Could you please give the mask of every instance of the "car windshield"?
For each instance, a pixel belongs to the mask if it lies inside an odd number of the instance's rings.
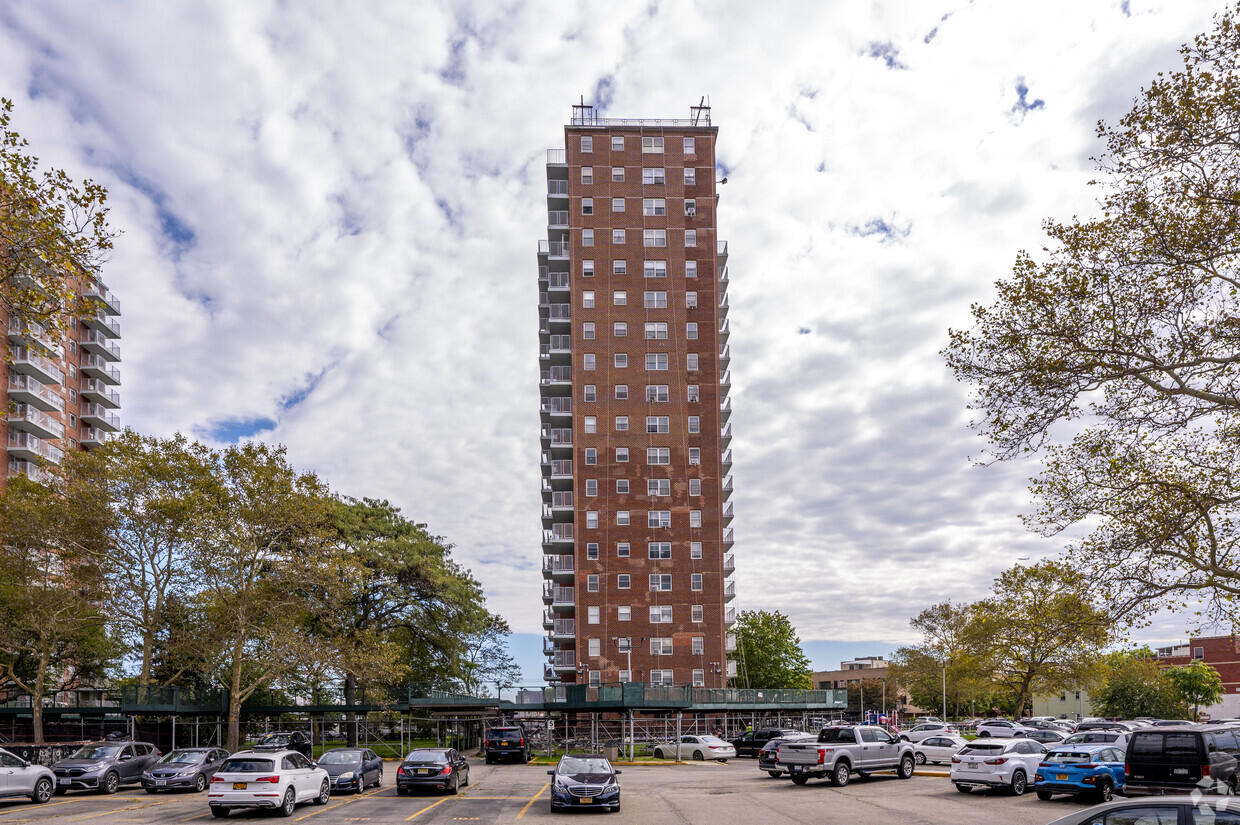
[[[410,752],[405,761],[410,762],[427,762],[439,764],[443,764],[447,762],[447,755],[445,751],[439,750],[420,749]]]
[[[1094,754],[1087,752],[1053,750],[1045,756],[1044,761],[1064,764],[1083,763],[1088,763],[1094,759]]]
[[[612,772],[611,766],[606,758],[596,757],[562,757],[556,772],[562,774],[603,774]]]
[[[320,764],[329,765],[355,764],[361,760],[361,750],[336,750],[326,752],[322,754],[318,761]]]
[[[180,764],[201,764],[205,759],[207,753],[198,751],[172,751],[159,760],[159,764],[179,763]]]
[[[72,754],[70,758],[77,759],[105,759],[115,757],[120,753],[121,747],[114,745],[85,745]]]
[[[1118,740],[1119,734],[1114,733],[1094,732],[1087,733],[1077,733],[1070,736],[1065,739],[1065,744],[1109,743],[1112,743]]]
[[[247,758],[230,758],[220,767],[219,772],[224,774],[233,773],[261,773],[273,771],[273,761],[269,759]]]
[[[855,737],[854,732],[851,728],[825,728],[819,735],[818,739],[819,743],[840,742],[854,743],[857,741]]]
[[[973,742],[963,749],[962,753],[969,753],[988,754],[998,752],[1002,750],[1006,747],[1005,743],[985,743]]]

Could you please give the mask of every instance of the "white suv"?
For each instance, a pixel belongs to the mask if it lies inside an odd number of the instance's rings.
[[[993,719],[978,723],[976,733],[979,738],[995,737],[1000,738],[1009,738],[1023,736],[1035,729],[1008,720],[998,719]]]
[[[899,734],[900,739],[917,743],[931,737],[940,736],[959,736],[959,730],[953,725],[939,722],[919,724]]]
[[[1008,788],[1016,795],[1022,795],[1027,789],[1046,751],[1039,742],[1022,738],[1002,742],[974,740],[955,754],[951,758],[950,778],[960,792],[968,793],[973,787],[999,787]]]
[[[217,817],[226,817],[231,810],[245,808],[274,808],[280,816],[290,816],[299,802],[311,801],[318,805],[325,805],[330,799],[331,787],[327,771],[319,767],[297,751],[289,750],[272,751],[243,751],[232,755],[221,764],[211,781],[208,794],[211,813]]]

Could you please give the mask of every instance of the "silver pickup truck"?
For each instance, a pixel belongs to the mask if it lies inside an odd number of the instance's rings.
[[[779,766],[786,770],[794,783],[802,786],[811,778],[827,778],[836,786],[846,786],[854,772],[863,778],[874,772],[894,770],[901,779],[913,777],[915,762],[913,745],[901,741],[880,727],[855,725],[823,727],[816,741],[782,743],[777,750]]]

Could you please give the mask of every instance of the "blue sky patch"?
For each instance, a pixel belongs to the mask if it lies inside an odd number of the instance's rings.
[[[893,70],[903,70],[909,67],[898,60],[898,50],[891,41],[884,42],[872,41],[867,47],[866,54],[870,57],[878,59],[885,63],[886,67]]]
[[[277,422],[271,418],[262,417],[243,420],[234,420],[214,423],[206,434],[212,440],[229,444],[237,443],[243,439],[251,437],[259,432],[274,428]]]

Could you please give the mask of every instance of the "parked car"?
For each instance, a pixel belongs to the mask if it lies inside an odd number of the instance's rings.
[[[1129,733],[1125,731],[1107,730],[1093,730],[1074,733],[1068,736],[1061,744],[1066,745],[1093,744],[1109,744],[1121,749],[1125,748],[1128,741]]]
[[[915,762],[912,744],[900,740],[880,727],[854,725],[824,728],[813,742],[791,742],[778,746],[778,762],[788,770],[790,777],[795,784],[804,785],[811,778],[827,778],[836,786],[847,786],[853,772],[864,778],[877,771],[894,770],[901,779],[913,777]]]
[[[1040,743],[1046,746],[1051,747],[1060,744],[1068,737],[1067,731],[1038,728],[1026,733],[1024,737]]]
[[[1110,745],[1081,745],[1066,747],[1052,747],[1044,756],[1035,776],[1035,789],[1040,800],[1049,800],[1056,794],[1090,795],[1103,802],[1111,802],[1113,792],[1123,790],[1126,780],[1123,750]]]
[[[960,735],[941,735],[925,738],[914,747],[914,756],[916,764],[921,765],[929,762],[934,764],[949,763],[953,755],[969,743]]]
[[[155,793],[160,790],[183,789],[202,793],[222,763],[229,755],[227,751],[219,748],[182,748],[170,751],[141,774],[140,779],[142,786],[147,793]]]
[[[52,797],[56,784],[55,776],[49,768],[28,762],[5,750],[0,749],[0,775],[4,775],[4,783],[0,785],[0,798],[27,796],[35,803],[46,803]]]
[[[531,744],[523,729],[518,726],[499,726],[488,729],[484,747],[486,765],[504,758],[512,758],[523,764],[529,762]]]
[[[1025,792],[1034,776],[1046,750],[1040,743],[1021,737],[1003,741],[973,741],[951,758],[950,778],[960,792],[968,793],[973,787],[1004,788],[1019,796]]]
[[[989,719],[977,724],[976,733],[979,738],[1012,738],[1022,736],[1034,729],[1009,720],[999,719]]]
[[[942,736],[959,736],[959,729],[949,723],[935,722],[924,722],[900,733],[899,738],[904,741],[918,743],[929,737]]]
[[[1075,811],[1053,821],[1048,825],[1095,825],[1110,824],[1155,825],[1159,823],[1197,825],[1221,825],[1226,822],[1234,822],[1240,813],[1240,800],[1224,798],[1212,799],[1203,804],[1202,800],[1189,796],[1165,796],[1140,799],[1119,800]]]
[[[299,752],[308,759],[312,759],[312,740],[310,734],[302,731],[277,731],[263,734],[251,749],[255,751],[274,751],[291,750]]]
[[[121,785],[140,782],[142,773],[152,765],[162,755],[151,743],[121,740],[90,743],[82,746],[67,758],[55,762],[52,767],[57,782],[55,794],[65,794],[69,789],[100,790],[108,794],[116,793]]]
[[[1154,727],[1171,727],[1189,725],[1194,724],[1187,720],[1156,719],[1158,720],[1150,720],[1149,724]]]
[[[1107,730],[1127,732],[1134,730],[1126,724],[1112,720],[1086,720],[1077,724],[1076,732],[1081,732],[1097,730]]]
[[[769,740],[762,748],[758,756],[758,769],[765,771],[772,777],[780,777],[785,771],[784,767],[777,762],[777,750],[780,745],[787,742],[810,741],[816,740],[816,734],[798,734],[797,735]]]
[[[383,779],[383,761],[371,749],[340,747],[326,751],[317,759],[317,764],[327,771],[334,790],[349,790],[360,794],[364,789],[372,784],[376,787],[381,787]]]
[[[1224,725],[1191,725],[1164,729],[1159,728],[1137,731],[1132,734],[1127,747],[1126,758],[1128,773],[1126,793],[1130,795],[1147,793],[1188,792],[1196,790],[1231,795],[1237,791],[1237,754],[1240,750],[1236,728]]]
[[[460,787],[467,786],[470,782],[468,760],[454,748],[420,748],[410,752],[398,767],[396,779],[398,795],[405,795],[422,788],[443,790],[451,794],[457,793]]]
[[[653,754],[656,759],[670,758],[679,760],[688,759],[699,761],[710,759],[725,763],[730,758],[736,756],[736,750],[731,744],[713,735],[684,735],[676,742],[654,745]]]
[[[286,750],[243,751],[232,755],[221,764],[209,786],[208,801],[210,812],[217,817],[226,817],[231,810],[257,808],[272,809],[282,816],[291,816],[297,804],[308,801],[324,806],[330,799],[331,787],[327,771],[317,766],[297,750]]]
[[[739,737],[731,741],[737,757],[750,756],[757,757],[766,744],[773,739],[784,738],[801,735],[810,735],[798,730],[787,728],[762,728],[747,731]]]
[[[552,813],[572,808],[583,807],[602,808],[611,812],[620,811],[620,787],[617,778],[621,771],[614,768],[604,756],[593,754],[565,754],[554,769],[547,772],[552,776],[550,805]]]

